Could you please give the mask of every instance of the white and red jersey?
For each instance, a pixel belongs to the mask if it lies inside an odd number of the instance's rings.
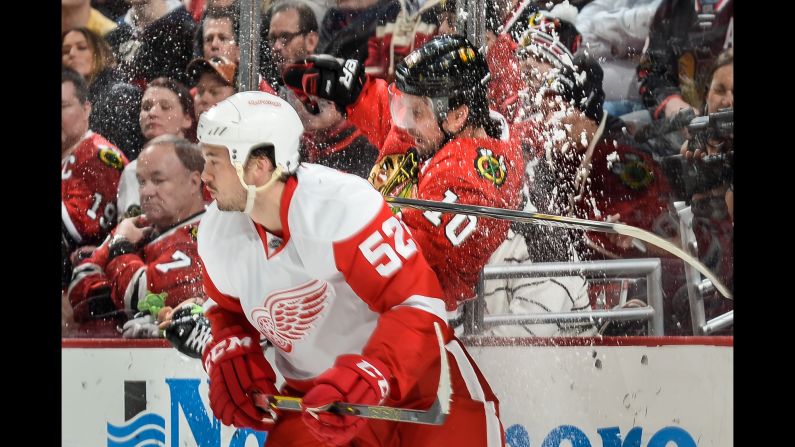
[[[524,163],[519,145],[512,140],[504,141],[491,138],[456,138],[447,144],[420,168],[416,197],[420,199],[512,209],[516,209],[520,203],[520,191],[523,179]],[[448,310],[455,310],[460,301],[474,298],[477,279],[480,271],[491,255],[504,240],[510,225],[510,221],[457,214],[452,214],[403,208],[402,218],[410,228],[442,285]]]
[[[194,297],[204,297],[202,282],[202,265],[198,255],[197,244],[197,233],[200,220],[205,212],[201,212],[171,228],[164,231],[145,244],[142,249],[134,253],[126,253],[109,259],[109,238],[88,258],[75,267],[67,295],[74,309],[76,322],[88,321],[97,315],[90,309],[98,307],[98,303],[92,302],[97,296],[96,291],[104,287],[109,288],[112,307],[107,303],[99,303],[103,309],[125,310],[129,313],[137,312],[137,304],[139,300],[144,299],[147,293],[168,293],[164,305],[174,307],[186,299]]]
[[[392,397],[419,399],[431,404],[438,382],[439,347],[432,322],[438,322],[448,342],[452,334],[448,328],[439,283],[404,224],[392,213],[380,194],[361,178],[314,164],[302,164],[295,177],[288,178],[282,197],[280,216],[283,234],[272,234],[244,213],[219,211],[215,202],[209,207],[199,229],[199,252],[205,267],[205,289],[210,299],[225,310],[240,313],[276,347],[275,364],[290,386],[300,391],[306,391],[314,378],[333,365],[337,355],[354,353],[376,358],[388,366],[394,377]],[[432,382],[423,388],[420,377],[428,377]],[[436,377],[427,373],[435,367]]]
[[[69,153],[62,159],[62,223],[75,246],[94,244],[98,244],[116,224],[116,196],[121,172],[128,163],[127,157],[101,135],[88,131]]]

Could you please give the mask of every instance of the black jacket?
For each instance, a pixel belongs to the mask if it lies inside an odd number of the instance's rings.
[[[185,70],[192,57],[193,45],[192,40],[196,31],[196,24],[184,7],[180,6],[149,25],[141,33],[125,22],[105,36],[119,62],[119,68],[123,75],[124,80],[141,87],[157,77],[166,76],[186,84],[188,80]]]

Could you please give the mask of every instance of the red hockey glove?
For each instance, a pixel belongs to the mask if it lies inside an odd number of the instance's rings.
[[[353,416],[344,416],[331,413],[316,412],[335,402],[344,402],[361,404],[380,405],[389,394],[389,371],[383,363],[375,359],[365,358],[359,355],[344,355],[338,357],[334,365],[315,379],[315,386],[302,398],[303,420],[313,435],[319,440],[331,445],[342,445],[350,441],[366,423],[365,419]]]
[[[210,380],[209,401],[214,414],[224,425],[251,428],[264,431],[272,429],[274,424],[274,415],[255,407],[251,395],[254,391],[266,394],[278,394],[275,384],[275,373],[265,358],[256,336],[239,326],[232,326],[213,333],[213,341],[206,346],[202,359]]]

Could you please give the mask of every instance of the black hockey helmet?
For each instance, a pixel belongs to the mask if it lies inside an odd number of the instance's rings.
[[[395,82],[397,89],[406,94],[431,98],[434,112],[438,120],[444,120],[448,110],[467,103],[474,117],[488,115],[487,87],[489,71],[485,58],[465,37],[457,35],[439,35],[409,54],[397,65]]]

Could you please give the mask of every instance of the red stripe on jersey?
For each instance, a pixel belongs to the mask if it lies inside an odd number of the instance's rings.
[[[295,190],[298,185],[296,176],[290,176],[285,183],[285,186],[282,195],[280,210],[280,218],[282,226],[282,234],[283,242],[280,249],[286,246],[290,236],[290,232],[288,222],[288,218],[289,206],[292,200]]]
[[[231,297],[220,292],[216,287],[204,268],[202,270],[202,279],[205,293],[218,305],[228,310],[243,313],[242,307],[238,299]]]
[[[436,276],[419,250],[418,246],[401,220],[391,212],[385,201],[378,214],[359,232],[346,240],[335,242],[333,247],[337,269],[343,274],[347,282],[356,294],[363,299],[374,312],[382,313],[416,295],[427,297],[442,297],[441,287]]]

